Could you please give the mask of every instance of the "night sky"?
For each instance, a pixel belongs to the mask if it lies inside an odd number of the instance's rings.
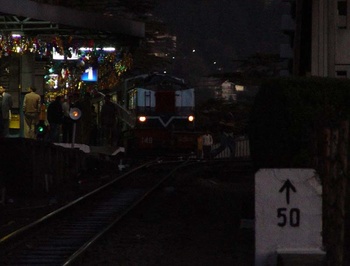
[[[169,25],[172,32],[177,36],[178,48],[184,53],[190,52],[194,48],[206,61],[216,61],[221,64],[227,66],[228,61],[243,59],[255,53],[273,53],[278,54],[282,34],[280,28],[282,11],[284,6],[280,0],[175,0],[162,0],[156,11],[156,15]]]

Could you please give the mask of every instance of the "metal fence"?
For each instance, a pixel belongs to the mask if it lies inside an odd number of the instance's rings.
[[[235,147],[235,151],[234,158],[238,158],[249,159],[250,157],[250,149],[249,140],[247,136],[241,136],[235,139],[236,146]],[[214,158],[218,159],[225,158],[230,158],[231,156],[231,152],[229,148],[228,147],[220,153]],[[215,149],[220,146],[220,143],[214,143],[212,147],[212,149]]]
[[[42,141],[36,141],[31,139],[15,138],[6,138],[0,141],[1,152],[0,155],[0,161],[7,167],[0,170],[0,190],[3,181],[8,189],[15,191],[23,191],[28,192],[32,191],[41,192],[48,192],[58,186],[63,184],[69,184],[77,182],[83,173],[92,173],[95,168],[98,169],[98,176],[117,170],[116,162],[110,160],[108,161],[98,156],[87,153],[77,147],[73,148],[68,148]]]

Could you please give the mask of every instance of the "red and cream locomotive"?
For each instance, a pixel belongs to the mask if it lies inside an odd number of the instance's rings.
[[[183,80],[169,75],[161,74],[151,74],[147,75],[142,75],[124,80],[123,97],[123,101],[122,105],[124,114],[122,134],[125,146],[127,150],[140,150],[161,149],[182,151],[189,150],[195,150],[196,144],[196,134],[194,130],[194,122],[195,96],[194,89],[189,87]]]

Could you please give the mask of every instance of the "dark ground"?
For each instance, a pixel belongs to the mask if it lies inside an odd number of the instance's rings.
[[[112,231],[98,245],[92,246],[90,252],[78,265],[117,265],[130,266],[155,265],[159,266],[186,265],[223,265],[243,265],[247,266],[253,265],[254,257],[254,233],[251,222],[254,215],[254,174],[250,172],[237,172],[237,166],[228,161],[218,164],[208,164],[187,169],[173,178],[171,182],[140,206],[135,213],[127,217],[122,221],[123,225]],[[0,207],[1,216],[0,221],[0,232],[1,236],[68,201],[73,197],[91,189],[105,181],[97,180],[92,180],[80,185],[70,184],[68,194],[67,187],[54,197],[33,197],[25,199],[14,199],[14,203]]]
[[[221,265],[243,265],[247,266],[253,265],[254,255],[254,232],[252,228],[241,227],[242,219],[251,219],[253,215],[253,181],[252,176],[240,176],[236,173],[228,171],[223,171],[223,165],[210,167],[206,166],[200,169],[192,168],[176,176],[173,181],[152,197],[130,216],[123,220],[123,225],[111,232],[107,238],[103,240],[101,245],[92,248],[90,253],[79,265],[157,265],[161,266],[190,265],[206,266]]]

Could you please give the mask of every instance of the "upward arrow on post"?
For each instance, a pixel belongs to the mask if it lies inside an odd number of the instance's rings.
[[[286,193],[286,199],[288,205],[290,201],[290,190],[293,190],[291,191],[296,192],[296,189],[290,181],[288,178],[280,189],[279,192],[282,193],[285,189]]]

